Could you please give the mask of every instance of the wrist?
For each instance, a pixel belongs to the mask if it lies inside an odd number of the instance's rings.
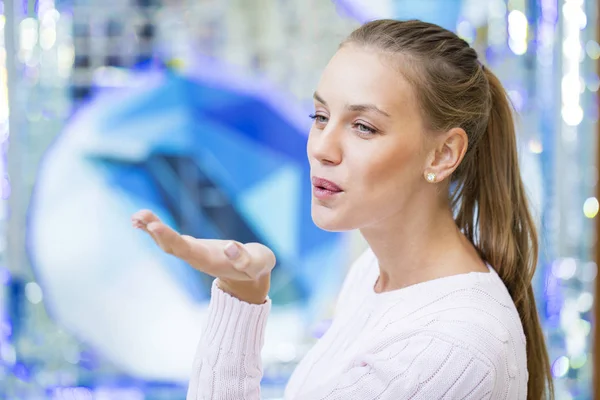
[[[265,276],[256,281],[233,281],[221,278],[217,278],[217,287],[224,292],[238,299],[238,300],[246,302],[250,304],[264,304],[267,299],[270,283],[270,275]]]

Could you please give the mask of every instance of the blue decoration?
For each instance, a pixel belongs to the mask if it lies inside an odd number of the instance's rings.
[[[29,211],[28,251],[48,309],[56,320],[131,375],[152,379],[183,380],[187,375],[199,333],[197,327],[209,298],[212,279],[160,251],[147,236],[130,227],[130,215],[138,209],[149,208],[180,232],[197,237],[230,239],[264,243],[273,249],[279,262],[273,273],[271,294],[274,304],[274,321],[296,318],[295,334],[323,311],[323,302],[334,297],[341,279],[342,245],[339,235],[322,231],[312,223],[310,207],[311,182],[305,147],[310,123],[307,110],[279,100],[271,91],[234,76],[225,77],[223,66],[215,73],[215,63],[207,60],[187,76],[167,70],[141,72],[131,76],[131,87],[118,90],[98,90],[95,98],[76,113],[70,123],[43,158]],[[151,351],[154,362],[143,361]],[[277,315],[277,307],[285,305],[286,309]]]

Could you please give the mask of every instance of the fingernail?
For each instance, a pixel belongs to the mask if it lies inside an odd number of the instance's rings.
[[[226,255],[230,260],[234,260],[238,258],[240,254],[240,250],[236,244],[232,242],[233,243],[228,244],[224,249],[224,251]]]

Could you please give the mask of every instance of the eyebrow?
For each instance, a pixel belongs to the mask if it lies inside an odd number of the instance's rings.
[[[390,114],[382,110],[373,104],[357,104],[353,105],[348,105],[346,108],[351,111],[358,112],[369,112],[369,111],[378,113],[389,118]],[[327,106],[326,101],[315,91],[312,97],[319,102]]]

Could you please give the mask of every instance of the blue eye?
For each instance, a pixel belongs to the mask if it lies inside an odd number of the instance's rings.
[[[376,133],[376,130],[368,126],[361,123],[355,123],[354,126],[360,133],[365,133],[372,134]]]
[[[326,123],[328,120],[328,118],[322,115],[314,114],[312,114],[308,117],[319,123]]]

